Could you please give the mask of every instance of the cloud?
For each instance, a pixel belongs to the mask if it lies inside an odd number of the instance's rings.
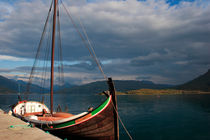
[[[8,15],[13,11],[13,7],[9,4],[5,2],[0,2],[0,21],[2,21],[6,20]]]
[[[0,61],[6,60],[13,61],[26,61],[26,59],[22,58],[14,57],[14,56],[0,55]]]
[[[158,1],[154,0],[138,1],[134,0],[120,1],[109,0],[97,1],[90,1],[87,3],[84,0],[80,1],[71,1],[66,3],[66,7],[69,9],[76,24],[79,25],[78,17],[83,22],[96,53],[100,60],[108,63],[103,63],[104,72],[117,79],[139,79],[139,77],[146,77],[154,82],[178,84],[193,79],[195,76],[205,72],[210,66],[209,54],[210,50],[210,17],[210,0],[204,1],[196,0],[192,2],[181,1],[179,4],[170,4],[163,0]],[[0,24],[0,55],[5,56],[10,56],[27,59],[35,57],[35,51],[38,44],[50,3],[42,0],[34,1],[18,1],[11,5],[7,3],[0,3],[1,7],[5,7],[0,15],[0,19],[4,19]],[[65,61],[75,61],[82,62],[74,65],[65,65],[66,70],[66,74],[70,72],[74,73],[79,72],[84,76],[76,75],[83,80],[77,80],[77,83],[92,80],[100,79],[97,74],[96,65],[91,62],[86,63],[90,59],[88,52],[71,24],[64,11],[61,11],[61,34],[63,38],[62,42],[63,46],[63,56]],[[69,79],[78,79],[72,75]],[[70,25],[70,29],[66,27]]]

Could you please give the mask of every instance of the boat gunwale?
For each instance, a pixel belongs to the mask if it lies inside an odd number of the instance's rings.
[[[110,104],[112,97],[112,95],[110,95],[107,99],[92,111],[90,112],[83,112],[84,114],[76,118],[68,120],[70,119],[68,118],[73,118],[71,117],[70,117],[54,121],[48,121],[38,120],[30,119],[27,117],[21,117],[26,121],[27,121],[31,123],[35,123],[37,125],[41,124],[42,126],[43,124],[50,125],[61,125],[63,124],[72,122],[73,124],[68,125],[64,127],[53,128],[49,128],[50,130],[53,129],[60,129],[71,126],[79,124],[89,120],[90,119],[94,117],[100,113],[105,109],[108,108],[106,107]],[[86,119],[83,120],[77,123],[75,123],[76,120],[81,118],[87,115],[90,114],[92,115]],[[95,111],[97,112],[93,114],[91,113],[94,112]],[[99,108],[102,106],[104,106],[100,109]],[[98,108],[99,110],[97,111],[96,111]],[[81,112],[80,114],[82,114]]]
[[[57,124],[62,123],[68,121],[72,121],[76,119],[80,118],[90,113],[86,112],[83,112],[79,114],[77,114],[77,115],[66,118],[53,121],[49,121],[37,120],[31,119],[28,117],[24,117],[24,120],[28,121],[32,123],[48,124]]]
[[[102,112],[103,111],[108,107],[112,100],[112,95],[110,95],[104,102],[92,111],[89,113],[85,115],[91,114],[91,116],[86,119],[83,120],[77,123],[75,123],[75,120],[76,120],[83,117],[83,116],[80,117],[73,120],[67,122],[61,123],[63,124],[72,122],[74,123],[63,127],[53,128],[55,127],[52,128],[48,127],[48,130],[52,130],[61,129],[77,125],[87,121],[91,119]],[[98,111],[98,112],[93,115],[91,113],[103,105],[106,101],[107,101],[107,102],[103,108]],[[60,125],[62,124],[57,124]],[[53,123],[52,124],[53,126]]]

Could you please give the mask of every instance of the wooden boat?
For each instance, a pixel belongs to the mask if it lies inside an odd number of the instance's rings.
[[[112,140],[119,140],[119,132],[117,112],[117,105],[114,85],[111,78],[108,78],[107,81],[109,88],[107,92],[105,92],[106,98],[104,102],[96,108],[81,113],[76,115],[64,112],[53,112],[53,94],[54,62],[54,58],[55,36],[56,13],[57,5],[57,0],[54,0],[54,5],[53,26],[52,43],[51,66],[51,82],[50,91],[51,97],[50,108],[49,110],[44,103],[40,102],[24,100],[20,100],[17,104],[15,104],[12,108],[13,115],[20,118],[25,121],[30,123],[39,128],[49,132],[61,138],[74,139],[78,140],[81,139]]]
[[[83,112],[77,115],[73,115],[69,113],[59,112],[55,112],[51,115],[48,108],[43,104],[39,102],[31,101],[21,101],[13,108],[13,112],[15,116],[20,118],[27,122],[29,122],[32,124],[61,138],[78,139],[86,139],[109,140],[115,140],[118,136],[114,133],[118,131],[118,130],[115,126],[117,122],[115,108],[113,107],[114,99],[113,95],[108,95],[107,99],[99,106],[93,110],[88,112]]]

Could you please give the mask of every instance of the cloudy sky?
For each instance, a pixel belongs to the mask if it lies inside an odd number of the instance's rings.
[[[210,0],[109,0],[62,0],[71,14],[77,25],[80,19],[84,26],[91,42],[106,74],[107,75],[119,80],[149,80],[156,83],[173,84],[181,84],[190,80],[206,72],[210,67],[210,61],[209,57],[210,49]],[[9,78],[16,79],[27,80],[34,59],[51,1],[41,0],[0,0],[0,74]],[[88,51],[84,46],[76,31],[73,27],[61,5],[60,8],[61,30],[65,76],[65,81],[74,84],[81,84],[103,79],[102,75],[98,69],[96,64],[91,60]]]

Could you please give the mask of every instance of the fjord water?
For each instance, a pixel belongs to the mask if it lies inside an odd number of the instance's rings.
[[[173,95],[151,96],[129,95],[119,95],[118,98],[118,104],[119,112],[120,116],[126,127],[132,136],[136,140],[184,140],[188,139],[193,140],[210,140],[210,95]],[[97,95],[83,95],[61,94],[55,94],[55,105],[60,104],[63,108],[68,105],[69,112],[77,114],[83,111],[87,111],[88,107],[92,106],[97,107],[100,103],[104,101],[105,97]],[[11,95],[0,95],[0,108],[9,111],[9,105],[16,103],[17,99],[17,95],[13,94]],[[120,140],[127,140],[129,139],[121,125],[120,128]],[[34,94],[29,97],[33,100],[37,100],[41,101],[41,97],[40,94]],[[45,94],[45,103],[49,106],[48,100],[49,96]]]

